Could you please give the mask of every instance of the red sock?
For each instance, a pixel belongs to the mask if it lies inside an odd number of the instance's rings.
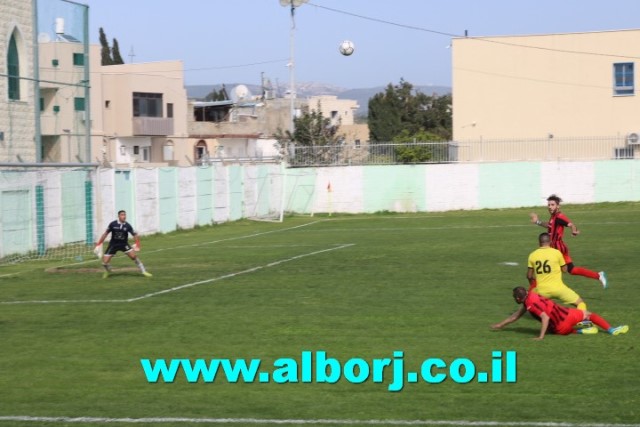
[[[602,317],[595,313],[591,313],[589,317],[588,316],[588,320],[590,320],[595,324],[606,331],[608,331],[611,327],[611,325],[604,319]]]
[[[592,271],[582,267],[575,267],[571,270],[570,274],[574,275],[578,275],[594,279],[599,280],[599,273]]]

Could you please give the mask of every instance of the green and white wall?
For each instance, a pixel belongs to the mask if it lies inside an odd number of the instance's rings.
[[[640,160],[612,160],[593,162],[533,162],[340,167],[287,169],[277,164],[251,165],[223,165],[181,168],[136,168],[128,170],[101,169],[97,170],[0,171],[0,258],[19,253],[43,253],[48,249],[75,243],[91,244],[122,209],[128,211],[128,219],[141,234],[161,233],[252,217],[272,216],[284,206],[284,211],[303,214],[327,212],[335,213],[414,212],[507,208],[543,205],[548,194],[555,193],[571,204],[629,201],[640,201]]]

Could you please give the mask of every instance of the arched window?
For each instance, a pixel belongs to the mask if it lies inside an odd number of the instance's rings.
[[[167,140],[163,146],[163,161],[173,161],[174,159],[174,144],[172,140]]]
[[[208,151],[206,142],[203,140],[198,141],[198,142],[194,148],[195,148],[194,156],[197,163],[200,164],[207,161],[208,159]]]
[[[20,66],[18,49],[16,41],[15,32],[10,38],[7,55],[8,75],[8,96],[10,100],[20,100]]]

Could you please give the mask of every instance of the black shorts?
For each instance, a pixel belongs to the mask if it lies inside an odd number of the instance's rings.
[[[126,253],[130,252],[132,249],[130,245],[126,242],[122,243],[117,242],[119,243],[111,243],[109,244],[107,249],[104,254],[105,255],[113,256],[114,255],[119,251]]]

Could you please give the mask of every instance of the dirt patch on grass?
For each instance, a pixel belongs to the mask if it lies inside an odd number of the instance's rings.
[[[45,269],[45,272],[55,274],[65,274],[88,273],[100,273],[105,271],[103,267],[89,268],[85,267],[81,268],[55,267]],[[121,268],[112,268],[111,273],[127,272],[137,272],[140,270],[135,267],[125,267]]]

